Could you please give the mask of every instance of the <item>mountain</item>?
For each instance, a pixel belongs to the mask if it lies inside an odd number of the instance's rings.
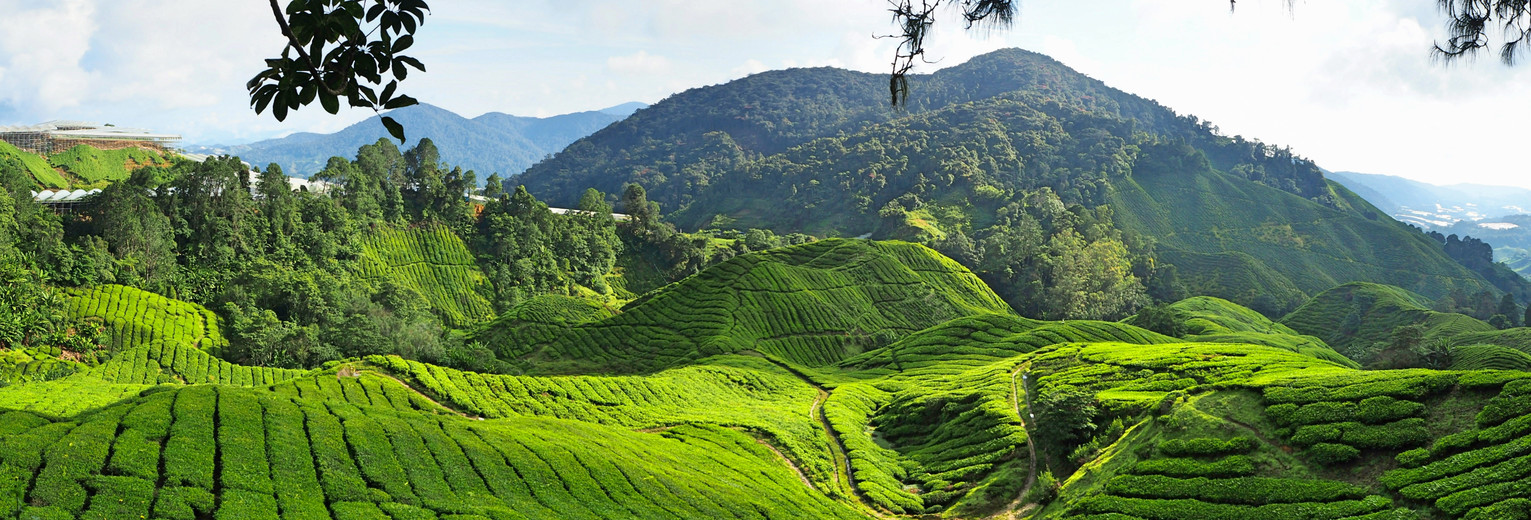
[[[524,117],[492,112],[470,119],[430,104],[422,104],[392,111],[387,114],[403,124],[410,141],[403,148],[411,147],[421,138],[429,138],[438,148],[445,163],[475,171],[481,181],[491,173],[499,173],[502,177],[513,175],[580,138],[611,124],[646,106],[641,103],[628,103],[601,110],[574,113],[542,118]],[[241,145],[188,147],[190,152],[238,155],[249,163],[262,166],[273,162],[281,165],[286,174],[307,177],[321,170],[331,156],[350,156],[358,148],[389,136],[378,115],[332,134],[296,133],[285,137]]]
[[[1446,228],[1465,221],[1472,222],[1531,212],[1531,190],[1513,187],[1472,184],[1436,185],[1395,176],[1349,172],[1328,172],[1328,177],[1346,186],[1398,220],[1428,229]]]
[[[1135,277],[1170,277],[1164,264],[1176,266],[1173,283],[1189,294],[1219,296],[1278,317],[1330,286],[1357,280],[1392,284],[1433,297],[1498,287],[1524,297],[1529,289],[1523,282],[1486,279],[1445,255],[1442,245],[1395,220],[1343,186],[1325,179],[1322,168],[1284,148],[1218,134],[1210,123],[1107,86],[1042,55],[1014,49],[989,53],[957,66],[911,79],[914,96],[905,111],[887,107],[884,76],[826,68],[775,71],[677,94],[585,138],[506,183],[523,185],[550,204],[573,204],[588,186],[615,193],[626,182],[637,182],[683,227],[769,228],[777,232],[908,239],[927,243],[961,260],[1013,303],[1033,286],[1057,286],[1046,266],[1017,270],[1033,256],[1021,251],[1050,251],[1076,235],[1103,244],[1098,251],[1126,249]],[[1034,224],[1044,229],[1041,240],[1015,236]],[[1091,226],[1094,221],[1121,232],[1119,240]]]

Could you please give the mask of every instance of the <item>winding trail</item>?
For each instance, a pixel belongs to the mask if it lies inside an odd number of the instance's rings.
[[[867,511],[880,518],[885,518],[881,511],[868,500],[856,484],[852,473],[849,459],[839,434],[833,429],[824,412],[824,404],[830,395],[830,391],[786,363],[754,350],[746,350],[739,353],[759,357],[780,367],[814,388],[818,394],[809,411],[809,415],[817,420],[828,439],[834,473],[835,485],[848,496],[854,497]]]
[[[365,365],[360,367],[352,366],[348,367],[356,371],[356,376],[342,376],[337,373],[337,377],[358,377],[363,373],[368,373],[377,375],[394,381],[423,399],[448,412],[453,413],[466,418],[478,420],[483,420],[482,417],[470,415],[444,404],[440,402],[416,388],[412,385],[388,372],[382,370],[378,367]]]
[[[1022,425],[1028,436],[1027,441],[1029,470],[1025,484],[1014,500],[996,516],[1002,515],[1006,518],[1013,519],[1023,518],[1031,511],[1035,504],[1029,504],[1023,503],[1036,482],[1037,472],[1037,456],[1034,439],[1026,415],[1031,409],[1031,397],[1017,381],[1018,376],[1024,378],[1030,366],[1029,361],[1017,367],[1011,374],[1011,382],[1012,390],[1011,397],[1012,405]],[[1024,412],[1020,406],[1023,399],[1026,405]]]

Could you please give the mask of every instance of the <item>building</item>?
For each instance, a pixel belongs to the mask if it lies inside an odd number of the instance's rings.
[[[29,126],[0,126],[0,140],[26,151],[44,155],[66,150],[78,145],[87,145],[100,149],[147,148],[163,152],[172,150],[179,142],[180,135],[156,134],[142,129],[124,128],[88,122],[56,120]]]
[[[88,202],[88,198],[102,192],[100,189],[87,190],[46,190],[32,193],[33,200],[48,207],[58,214],[73,214]]]

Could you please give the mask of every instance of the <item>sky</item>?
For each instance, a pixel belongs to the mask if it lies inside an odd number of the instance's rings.
[[[1343,2],[1244,0],[1233,13],[1222,0],[1098,0],[1086,9],[1069,0],[1024,1],[1017,25],[1007,30],[965,32],[956,12],[946,12],[929,42],[927,73],[999,48],[1016,47],[1041,52],[1105,83],[1212,122],[1225,133],[1288,146],[1327,169],[1396,175],[1439,184],[1466,182],[1531,187],[1523,140],[1513,122],[1531,120],[1531,64],[1506,68],[1490,54],[1471,62],[1438,63],[1428,50],[1444,33],[1444,20],[1430,0],[1350,0]],[[686,89],[718,84],[769,69],[828,66],[886,73],[895,42],[875,37],[892,31],[886,0],[518,0],[435,0],[412,54],[425,63],[429,72],[411,75],[400,91],[470,118],[489,111],[536,117],[599,109],[631,101],[653,103]],[[333,132],[373,114],[352,108],[331,116],[315,104],[280,122],[250,110],[244,85],[283,44],[268,3],[257,0],[0,0],[0,126],[72,118],[183,135],[188,144],[237,144],[302,131]]]

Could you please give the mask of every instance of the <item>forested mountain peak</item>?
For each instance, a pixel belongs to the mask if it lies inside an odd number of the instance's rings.
[[[1009,48],[927,75],[911,76],[911,97],[901,111],[887,107],[883,76],[828,68],[780,70],[680,93],[584,139],[512,180],[553,205],[570,204],[589,187],[615,193],[628,183],[640,184],[685,229],[763,229],[819,235],[906,239],[930,245],[971,267],[1026,316],[1120,318],[1140,304],[1147,289],[1161,299],[1188,292],[1225,297],[1275,317],[1291,310],[1307,296],[1355,279],[1396,285],[1438,297],[1453,289],[1473,293],[1492,287],[1524,295],[1525,283],[1453,261],[1436,243],[1398,223],[1346,189],[1326,180],[1320,167],[1287,148],[1240,136],[1224,136],[1209,122],[1105,85],[1047,56]],[[1086,297],[1067,302],[1062,288],[1083,286]],[[1095,309],[1088,316],[1057,309]],[[1064,265],[1086,266],[1072,274]]]

